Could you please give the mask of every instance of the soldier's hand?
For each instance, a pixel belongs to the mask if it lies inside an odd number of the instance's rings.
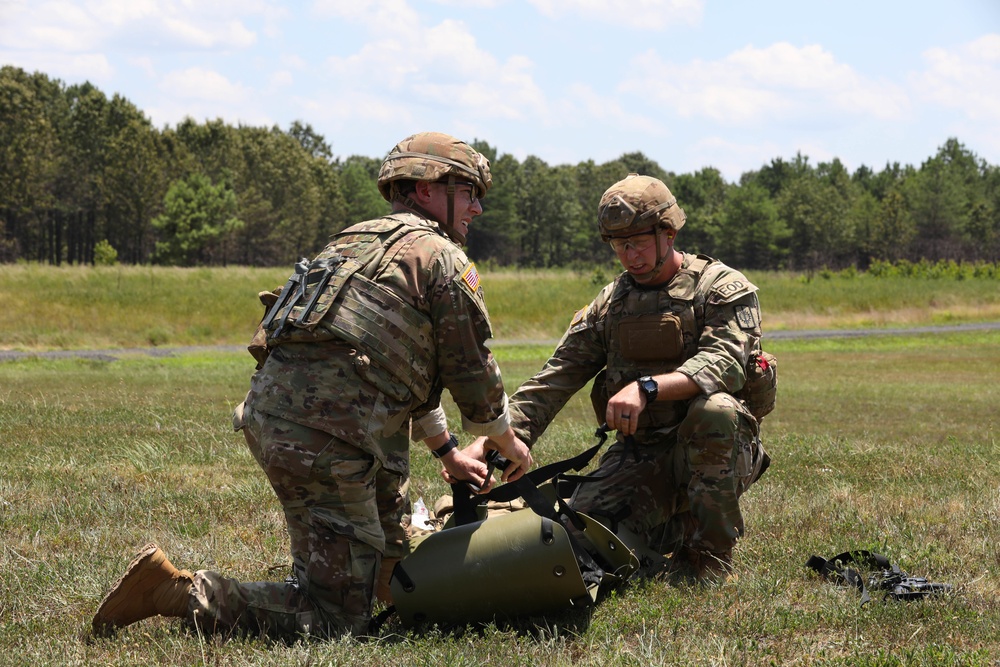
[[[607,406],[605,420],[609,427],[618,431],[625,436],[633,435],[637,430],[639,416],[646,406],[646,400],[640,391],[636,383],[632,382],[628,384],[610,399]]]
[[[488,438],[484,436],[481,436],[476,438],[473,442],[462,450],[463,453],[475,459],[486,462],[485,458],[487,451],[486,445]]]
[[[504,435],[490,437],[486,447],[491,449],[495,449],[510,462],[501,475],[501,482],[508,482],[517,480],[527,472],[534,463],[528,446],[515,435],[510,427]]]
[[[486,492],[492,487],[493,479],[487,476],[487,467],[485,463],[472,457],[461,451],[453,449],[440,459],[443,465],[442,476],[448,483],[468,482],[479,488],[481,492]]]

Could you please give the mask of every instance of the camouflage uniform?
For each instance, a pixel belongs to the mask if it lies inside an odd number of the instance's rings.
[[[639,447],[639,462],[630,454],[622,461],[623,438],[610,447],[591,476],[607,478],[580,484],[570,502],[573,507],[605,522],[615,530],[627,529],[657,554],[676,553],[682,546],[701,553],[728,554],[745,529],[737,499],[759,475],[767,459],[759,439],[759,425],[742,402],[732,396],[744,385],[746,361],[758,350],[761,333],[757,289],[742,274],[709,257],[684,254],[681,268],[665,286],[642,287],[626,272],[604,288],[590,305],[578,312],[547,364],[511,397],[511,418],[515,432],[527,443],[534,443],[569,398],[596,376],[594,392],[598,421],[603,421],[607,398],[641,377],[677,371],[691,378],[702,392],[689,401],[654,401],[640,413],[635,440]],[[623,345],[624,323],[661,318],[663,314],[671,315],[679,334],[675,345],[655,346],[637,353]]]
[[[440,391],[449,389],[462,415],[463,429],[477,435],[497,435],[509,429],[507,401],[497,363],[484,344],[492,332],[476,268],[433,220],[403,211],[341,231],[317,258],[364,258],[373,244],[389,242],[377,265],[364,266],[344,283],[338,303],[343,310],[352,298],[356,311],[385,319],[363,331],[351,327],[358,319],[343,322],[328,313],[313,330],[290,327],[273,338],[273,346],[262,368],[255,374],[241,414],[237,414],[233,425],[244,429],[250,449],[269,479],[286,515],[296,583],[240,583],[205,570],[195,574],[190,611],[202,626],[213,628],[243,627],[254,632],[326,635],[364,632],[371,617],[373,581],[382,556],[403,556],[404,536],[399,522],[407,508],[408,442],[443,431]],[[389,366],[394,354],[409,355],[407,362]]]

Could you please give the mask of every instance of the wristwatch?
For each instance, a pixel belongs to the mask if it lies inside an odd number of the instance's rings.
[[[658,383],[650,376],[643,376],[636,381],[640,390],[645,397],[647,404],[653,403],[656,399],[658,395]]]
[[[431,450],[431,454],[436,458],[440,459],[450,452],[451,450],[456,449],[459,443],[457,438],[452,432],[448,441],[437,449]]]

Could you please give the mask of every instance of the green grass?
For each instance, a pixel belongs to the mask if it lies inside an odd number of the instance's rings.
[[[706,589],[639,584],[618,592],[595,609],[586,626],[577,619],[555,619],[545,630],[526,634],[492,626],[460,635],[278,645],[251,639],[204,639],[165,619],[143,622],[109,640],[87,641],[86,629],[102,595],[143,543],[156,539],[180,567],[213,569],[247,580],[283,579],[289,557],[280,510],[265,480],[229,423],[230,410],[243,396],[254,364],[246,353],[201,353],[154,359],[127,355],[116,361],[30,359],[0,363],[0,654],[9,665],[109,664],[316,665],[787,665],[994,665],[1000,653],[1000,471],[998,442],[1000,332],[812,341],[775,341],[770,348],[780,357],[780,405],[763,423],[765,444],[775,463],[743,500],[748,532],[736,551],[737,582]],[[915,603],[875,602],[860,608],[856,592],[820,581],[803,566],[809,555],[831,556],[852,547],[879,550],[911,573],[956,585],[955,595]],[[535,449],[540,464],[575,453],[592,443],[593,419],[585,396],[576,397]],[[512,388],[542,365],[547,346],[503,346],[496,353]],[[431,503],[444,489],[431,457],[415,449],[413,492]]]
[[[31,350],[48,349],[244,345],[263,312],[256,293],[284,284],[291,269],[207,268],[50,266],[20,264],[0,266],[0,300],[5,310],[0,322],[0,349]],[[1000,320],[1000,292],[997,279],[936,280],[913,278],[832,277],[807,280],[789,273],[759,272],[748,275],[759,287],[766,331],[826,328],[906,326]],[[552,341],[560,337],[577,309],[584,307],[614,274],[608,268],[589,273],[567,270],[514,271],[506,270],[484,272],[483,284],[496,338],[506,341]]]

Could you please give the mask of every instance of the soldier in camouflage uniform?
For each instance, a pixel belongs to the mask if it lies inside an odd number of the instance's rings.
[[[568,399],[595,377],[593,399],[599,420],[618,430],[618,441],[610,447],[592,476],[605,478],[580,484],[569,502],[573,508],[596,518],[621,534],[632,533],[662,567],[661,555],[670,555],[668,572],[686,580],[724,580],[731,571],[733,546],[745,530],[738,499],[767,467],[768,459],[760,443],[758,422],[738,396],[745,383],[748,364],[760,350],[760,312],[755,287],[740,273],[709,257],[679,252],[673,245],[686,217],[667,187],[658,179],[632,174],[604,192],[598,211],[602,239],[610,243],[625,270],[590,303],[577,313],[547,364],[511,397],[511,414],[515,430],[523,441],[533,445]],[[625,436],[632,436],[639,447],[640,461],[630,453],[623,459]],[[465,451],[479,456],[476,443]]]
[[[99,634],[156,614],[181,617],[211,631],[240,629],[271,636],[360,634],[367,629],[371,616],[373,592],[382,561],[394,562],[404,554],[404,535],[400,521],[408,503],[409,439],[422,440],[453,476],[487,486],[486,465],[458,451],[439,403],[445,387],[457,402],[465,431],[485,437],[512,462],[502,478],[514,480],[531,467],[531,454],[510,427],[508,401],[497,365],[485,342],[492,334],[479,274],[461,249],[472,218],[483,212],[479,202],[491,185],[488,160],[465,143],[440,133],[422,133],[403,140],[386,157],[377,180],[381,194],[394,205],[392,214],[339,231],[315,261],[300,264],[261,324],[267,335],[267,355],[234,419],[283,506],[291,543],[294,581],[242,583],[209,571],[177,571],[155,545],[147,545],[105,597],[92,623]],[[381,583],[386,586],[391,568],[382,566]]]

